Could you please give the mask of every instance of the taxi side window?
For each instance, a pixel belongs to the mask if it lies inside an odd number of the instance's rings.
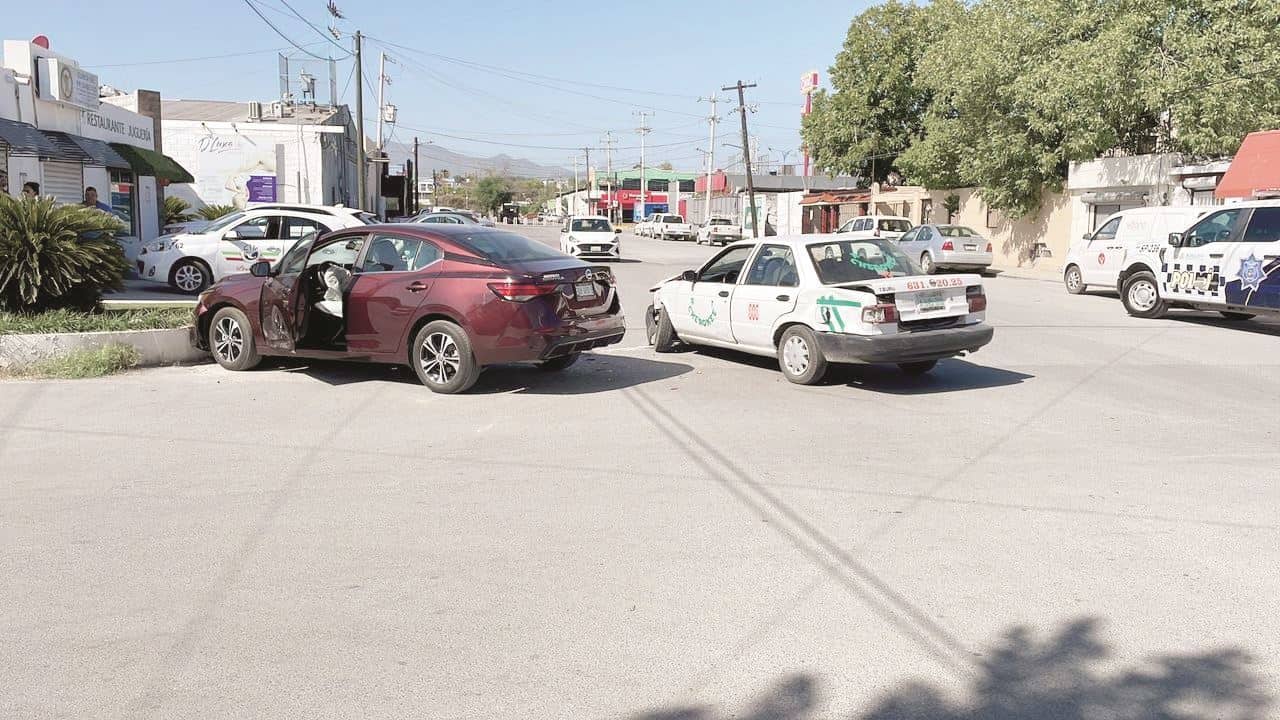
[[[778,245],[766,245],[761,250],[752,264],[744,284],[764,286],[783,287],[794,287],[798,285],[798,277],[793,253],[790,248]]]
[[[1184,242],[1187,247],[1196,247],[1211,243],[1227,241],[1231,238],[1242,210],[1238,208],[1218,212],[1208,216],[1196,224],[1186,233]]]
[[[735,284],[753,248],[749,246],[741,246],[728,249],[712,260],[699,274],[699,281],[716,283]]]
[[[1123,218],[1117,217],[1109,221],[1097,230],[1092,240],[1097,241],[1109,242],[1115,239],[1117,233]]]

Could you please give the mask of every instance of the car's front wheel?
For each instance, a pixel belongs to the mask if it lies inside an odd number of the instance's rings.
[[[1155,277],[1150,271],[1139,271],[1125,279],[1121,292],[1122,302],[1127,312],[1133,316],[1148,319],[1154,319],[1162,317],[1166,314],[1169,304],[1160,297],[1158,285]]]
[[[251,369],[260,363],[261,357],[257,351],[252,327],[246,315],[236,308],[228,307],[218,311],[210,324],[208,341],[211,353],[220,366],[231,371],[243,371]]]
[[[564,370],[575,364],[580,358],[581,353],[572,353],[544,361],[537,364],[538,368],[544,371],[551,372],[556,372]]]
[[[666,353],[671,351],[678,340],[673,326],[665,308],[659,308],[656,312],[651,304],[646,312],[646,326],[648,342],[658,353]]]
[[[1079,267],[1075,265],[1071,265],[1066,270],[1064,274],[1064,284],[1067,290],[1070,294],[1077,295],[1084,293],[1086,289],[1086,285],[1083,281],[1082,274]]]
[[[778,345],[778,359],[780,368],[787,379],[791,382],[804,385],[812,385],[820,382],[825,375],[828,364],[818,344],[816,334],[809,328],[802,325],[793,325],[785,330]]]
[[[195,259],[186,259],[176,264],[171,272],[170,281],[171,285],[186,294],[198,294],[209,287],[212,282],[212,274],[204,263]]]
[[[438,320],[427,324],[416,334],[411,355],[411,363],[421,382],[434,392],[445,394],[461,393],[471,388],[479,378],[481,368],[475,359],[468,336],[461,327],[450,321]]]
[[[920,264],[922,270],[924,274],[932,275],[937,272],[937,267],[929,253],[926,252],[921,255]]]

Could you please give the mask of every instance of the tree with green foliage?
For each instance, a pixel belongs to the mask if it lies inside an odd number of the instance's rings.
[[[931,101],[931,90],[917,82],[917,66],[928,47],[964,10],[960,0],[942,0],[925,6],[894,0],[867,9],[852,19],[843,48],[828,73],[834,92],[820,91],[814,96],[812,113],[804,118],[800,135],[818,167],[834,174],[848,174],[871,181],[883,181],[895,165],[896,157],[921,135],[925,112]]]
[[[120,289],[128,264],[114,236],[126,228],[113,215],[79,205],[59,204],[51,197],[15,199],[0,193],[0,311],[19,312],[36,312],[48,309],[69,308],[88,311],[96,308],[103,291]]]
[[[504,177],[494,175],[490,175],[478,181],[475,186],[472,196],[477,206],[483,211],[491,213],[496,213],[504,203],[510,202],[513,196],[510,180]]]

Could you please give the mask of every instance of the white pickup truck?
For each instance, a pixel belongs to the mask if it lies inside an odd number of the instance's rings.
[[[682,216],[674,214],[661,214],[656,218],[650,231],[651,236],[664,240],[675,239],[694,239],[696,234],[691,224],[685,222]]]
[[[730,218],[719,216],[712,216],[708,221],[697,228],[696,235],[696,244],[723,245],[742,240],[742,228]]]

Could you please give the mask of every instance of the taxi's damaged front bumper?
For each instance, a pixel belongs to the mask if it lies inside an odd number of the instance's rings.
[[[818,343],[826,360],[839,363],[897,363],[935,360],[977,351],[992,340],[994,332],[992,327],[983,322],[960,327],[871,336],[823,332],[817,333]]]

